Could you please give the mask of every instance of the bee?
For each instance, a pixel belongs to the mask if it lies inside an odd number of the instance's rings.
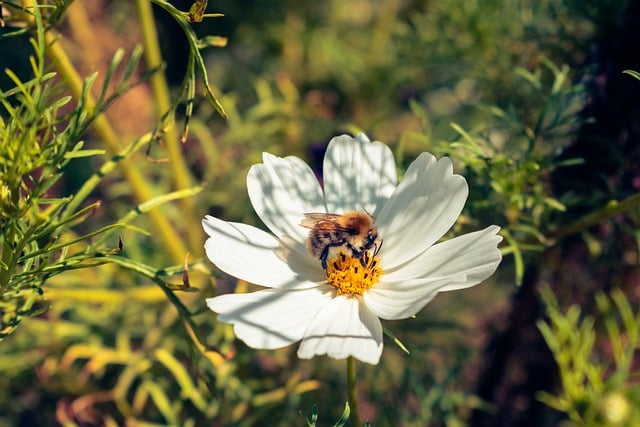
[[[351,252],[352,256],[358,259],[365,267],[364,254],[376,245],[375,253],[379,248],[378,231],[374,224],[374,218],[368,214],[362,212],[352,211],[341,215],[325,213],[305,213],[300,225],[311,230],[307,240],[307,248],[312,255],[320,259],[323,269],[327,270],[327,259],[330,248],[344,246]]]

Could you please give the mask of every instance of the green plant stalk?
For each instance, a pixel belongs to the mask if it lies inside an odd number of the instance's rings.
[[[356,379],[355,364],[355,360],[351,355],[347,359],[347,378],[348,396],[348,400],[350,407],[351,412],[350,417],[353,426],[361,426],[357,401]]]
[[[122,160],[136,151],[141,147],[150,142],[153,138],[151,134],[147,133],[130,144],[118,154],[114,156],[101,167],[97,172],[92,175],[72,197],[71,201],[66,205],[64,213],[62,217],[64,219],[68,218],[76,212],[80,205],[95,189],[104,177],[113,171]]]
[[[550,239],[552,241],[558,241],[571,235],[580,233],[601,222],[606,219],[610,218],[621,213],[628,211],[635,207],[640,205],[640,193],[636,193],[620,201],[612,201],[608,203],[602,208],[586,215],[552,235]]]
[[[603,221],[623,213],[627,212],[640,205],[640,193],[636,193],[620,201],[612,200],[603,207],[587,214],[562,228],[550,233],[542,239],[542,241],[546,247],[552,247],[558,244],[558,242],[566,238],[583,232]],[[531,251],[541,249],[537,245],[541,240],[530,238],[518,243],[506,229],[502,229],[501,233],[511,244],[502,248],[502,255],[513,253],[516,258],[516,267],[519,273],[517,275],[517,282],[521,282],[521,275],[523,271],[523,267],[522,254],[523,250]]]
[[[150,211],[160,205],[172,201],[181,199],[185,197],[191,197],[200,192],[202,188],[201,186],[197,186],[187,189],[179,190],[161,195],[147,201],[137,206],[124,216],[120,220],[118,224],[120,226],[127,224],[140,215]],[[99,246],[108,238],[110,233],[104,232],[101,236],[94,241],[93,245]]]
[[[184,19],[176,19],[176,22],[184,32],[190,47],[190,56],[187,73],[190,78],[191,83],[188,84],[194,89],[196,65],[200,74],[201,82],[204,89],[204,95],[212,104],[218,113],[225,119],[228,117],[221,104],[217,98],[208,80],[205,63],[199,51],[200,47],[195,32],[187,20],[191,14],[179,10],[170,3],[164,0],[151,0],[153,3],[162,8],[174,17],[180,16]],[[193,89],[191,92],[190,100],[193,98]],[[213,15],[202,15],[205,16],[215,16]],[[188,103],[187,108],[190,108]]]
[[[147,67],[151,69],[160,68],[162,64],[162,59],[155,22],[153,16],[151,3],[147,0],[136,0],[135,2],[143,38],[144,50],[144,55]],[[175,188],[179,190],[191,187],[193,180],[183,155],[175,125],[167,128],[164,139],[170,158],[170,165]],[[192,199],[186,198],[179,201],[183,216],[189,225],[186,229],[189,242],[189,248],[195,256],[202,256],[202,234],[199,226],[192,226],[200,223],[195,211],[195,205]],[[155,98],[155,113],[158,120],[172,108],[169,87],[164,72],[157,72],[152,75],[150,81]]]
[[[163,292],[175,310],[166,312],[162,315],[166,317],[165,321],[169,324],[175,319],[175,315],[179,314],[181,319],[187,328],[188,332],[194,336],[197,340],[197,344],[203,348],[206,347],[201,343],[205,342],[194,332],[199,330],[193,320],[193,315],[189,310],[169,287],[167,283],[159,276],[160,272],[144,264],[119,256],[108,255],[104,257],[109,262],[115,264],[126,269],[137,273],[147,278],[156,283]],[[159,336],[149,334],[145,339],[145,341],[152,339],[159,339]],[[150,348],[153,346],[147,346],[144,348]]]
[[[47,54],[58,72],[76,100],[79,100],[83,90],[83,80],[69,59],[65,51],[57,40],[59,36],[56,32],[50,30],[45,33],[45,42],[48,47]],[[158,211],[150,211],[149,216],[164,243],[174,262],[181,262],[187,250],[181,238],[168,220]],[[118,163],[125,179],[129,182],[136,200],[141,203],[153,197],[151,188],[139,170],[135,168],[131,159],[127,158]],[[116,155],[120,149],[118,137],[109,121],[103,114],[95,118],[92,128],[100,135],[107,149],[111,155]],[[86,104],[89,109],[96,104],[92,96],[87,95]],[[33,2],[27,0],[23,3],[26,8],[33,7]]]
[[[4,294],[8,288],[9,284],[9,280],[13,273],[12,262],[12,258],[13,250],[7,238],[3,243],[1,250],[2,250],[0,264],[0,295]]]
[[[24,233],[22,237],[14,247],[9,243],[14,241],[14,236],[15,230],[12,228],[8,230],[9,234],[3,247],[2,265],[5,266],[0,271],[0,295],[4,294],[9,288],[10,278],[19,276],[14,273],[16,267],[20,259],[20,255],[32,236],[37,232],[45,221],[44,219],[40,219],[37,223],[31,225]]]

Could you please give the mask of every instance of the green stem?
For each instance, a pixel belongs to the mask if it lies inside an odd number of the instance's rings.
[[[66,207],[61,219],[65,220],[74,215],[79,207],[99,185],[103,178],[114,170],[123,159],[131,155],[140,148],[150,142],[153,137],[149,132],[130,144],[118,154],[113,156],[112,159],[103,164],[99,170],[91,176],[73,196],[71,200]]]
[[[350,407],[350,418],[352,426],[360,426],[361,424],[358,408],[357,399],[356,381],[355,364],[355,359],[350,356],[347,359],[347,371],[348,393],[348,399]]]
[[[160,276],[160,272],[147,265],[119,256],[108,255],[104,257],[106,262],[113,263],[128,270],[135,272],[155,282],[164,293],[167,298],[173,305],[181,316],[181,317],[192,329],[197,330],[193,320],[193,315],[177,296],[170,290],[168,285]]]
[[[610,218],[621,213],[628,211],[637,206],[640,205],[640,193],[636,193],[620,201],[612,201],[608,203],[602,208],[586,215],[551,236],[552,241],[558,241],[571,235],[580,233],[601,222],[606,219]]]
[[[2,243],[2,247],[0,255],[1,259],[2,265],[0,265],[0,295],[4,295],[4,293],[8,290],[9,286],[9,281],[13,274],[13,262],[12,260],[14,252],[9,239],[13,238],[8,236],[6,240]]]

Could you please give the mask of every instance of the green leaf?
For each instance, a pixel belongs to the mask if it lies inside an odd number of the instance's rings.
[[[106,154],[106,151],[101,149],[89,149],[87,150],[81,150],[73,151],[65,153],[64,158],[67,159],[71,159],[82,158]]]
[[[392,339],[397,346],[404,352],[408,355],[410,352],[407,347],[403,344],[399,338],[394,335],[391,331],[386,328],[383,328],[383,332]]]
[[[349,419],[350,413],[350,407],[348,402],[345,402],[345,407],[343,413],[336,423],[335,423],[333,427],[341,427],[345,426]]]
[[[640,80],[640,73],[636,71],[632,70],[624,70],[623,73],[631,76],[639,80]]]

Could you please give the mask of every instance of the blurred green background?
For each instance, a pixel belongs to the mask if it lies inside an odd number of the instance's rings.
[[[316,403],[321,426],[336,423],[347,399],[344,362],[329,359],[297,360],[294,346],[276,351],[253,351],[235,339],[230,326],[218,324],[203,303],[208,296],[254,288],[221,274],[202,256],[205,237],[199,222],[205,214],[261,226],[249,203],[245,183],[247,168],[260,161],[262,152],[303,157],[319,174],[324,148],[333,135],[360,131],[391,146],[402,172],[421,151],[450,156],[470,185],[469,202],[450,236],[496,224],[502,226],[504,260],[493,279],[467,291],[440,295],[414,319],[384,323],[410,350],[408,356],[387,337],[379,366],[357,365],[361,417],[376,426],[500,426],[633,425],[640,420],[633,349],[637,343],[639,285],[640,81],[622,71],[640,69],[640,34],[636,28],[640,2],[633,0],[498,0],[402,1],[398,0],[210,2],[206,12],[225,14],[190,23],[168,5],[187,12],[193,1],[61,1],[48,1],[39,34],[27,2],[4,2],[0,66],[18,75],[2,74],[2,226],[3,263],[16,252],[14,270],[3,266],[2,339],[0,343],[0,426],[156,426],[303,426]],[[552,353],[537,326],[551,303],[540,298],[539,289],[550,289],[558,304],[556,329],[548,333],[560,343]],[[38,75],[29,60],[39,49],[28,41],[45,32],[58,49],[41,42],[43,72],[56,72],[51,81],[16,87]],[[92,207],[67,222],[48,206],[64,206],[95,176],[95,182],[76,208]],[[187,28],[202,42],[202,65],[226,120],[204,91]],[[99,101],[96,109],[74,89],[73,71],[82,79],[98,72],[92,91]],[[145,48],[139,65],[124,71],[138,44]],[[625,300],[609,306],[601,299],[617,288]],[[619,420],[611,418],[611,400],[628,409]],[[162,67],[154,70],[151,41],[157,41]],[[89,152],[65,156],[81,140]],[[109,69],[118,48],[124,48],[120,66]],[[97,175],[123,149],[126,157]],[[113,99],[99,97],[104,80]],[[71,100],[53,109],[52,105],[68,94]],[[45,230],[28,237],[33,223]],[[188,116],[185,143],[179,142]],[[562,317],[570,305],[577,315]],[[182,270],[187,263],[188,288]]]

